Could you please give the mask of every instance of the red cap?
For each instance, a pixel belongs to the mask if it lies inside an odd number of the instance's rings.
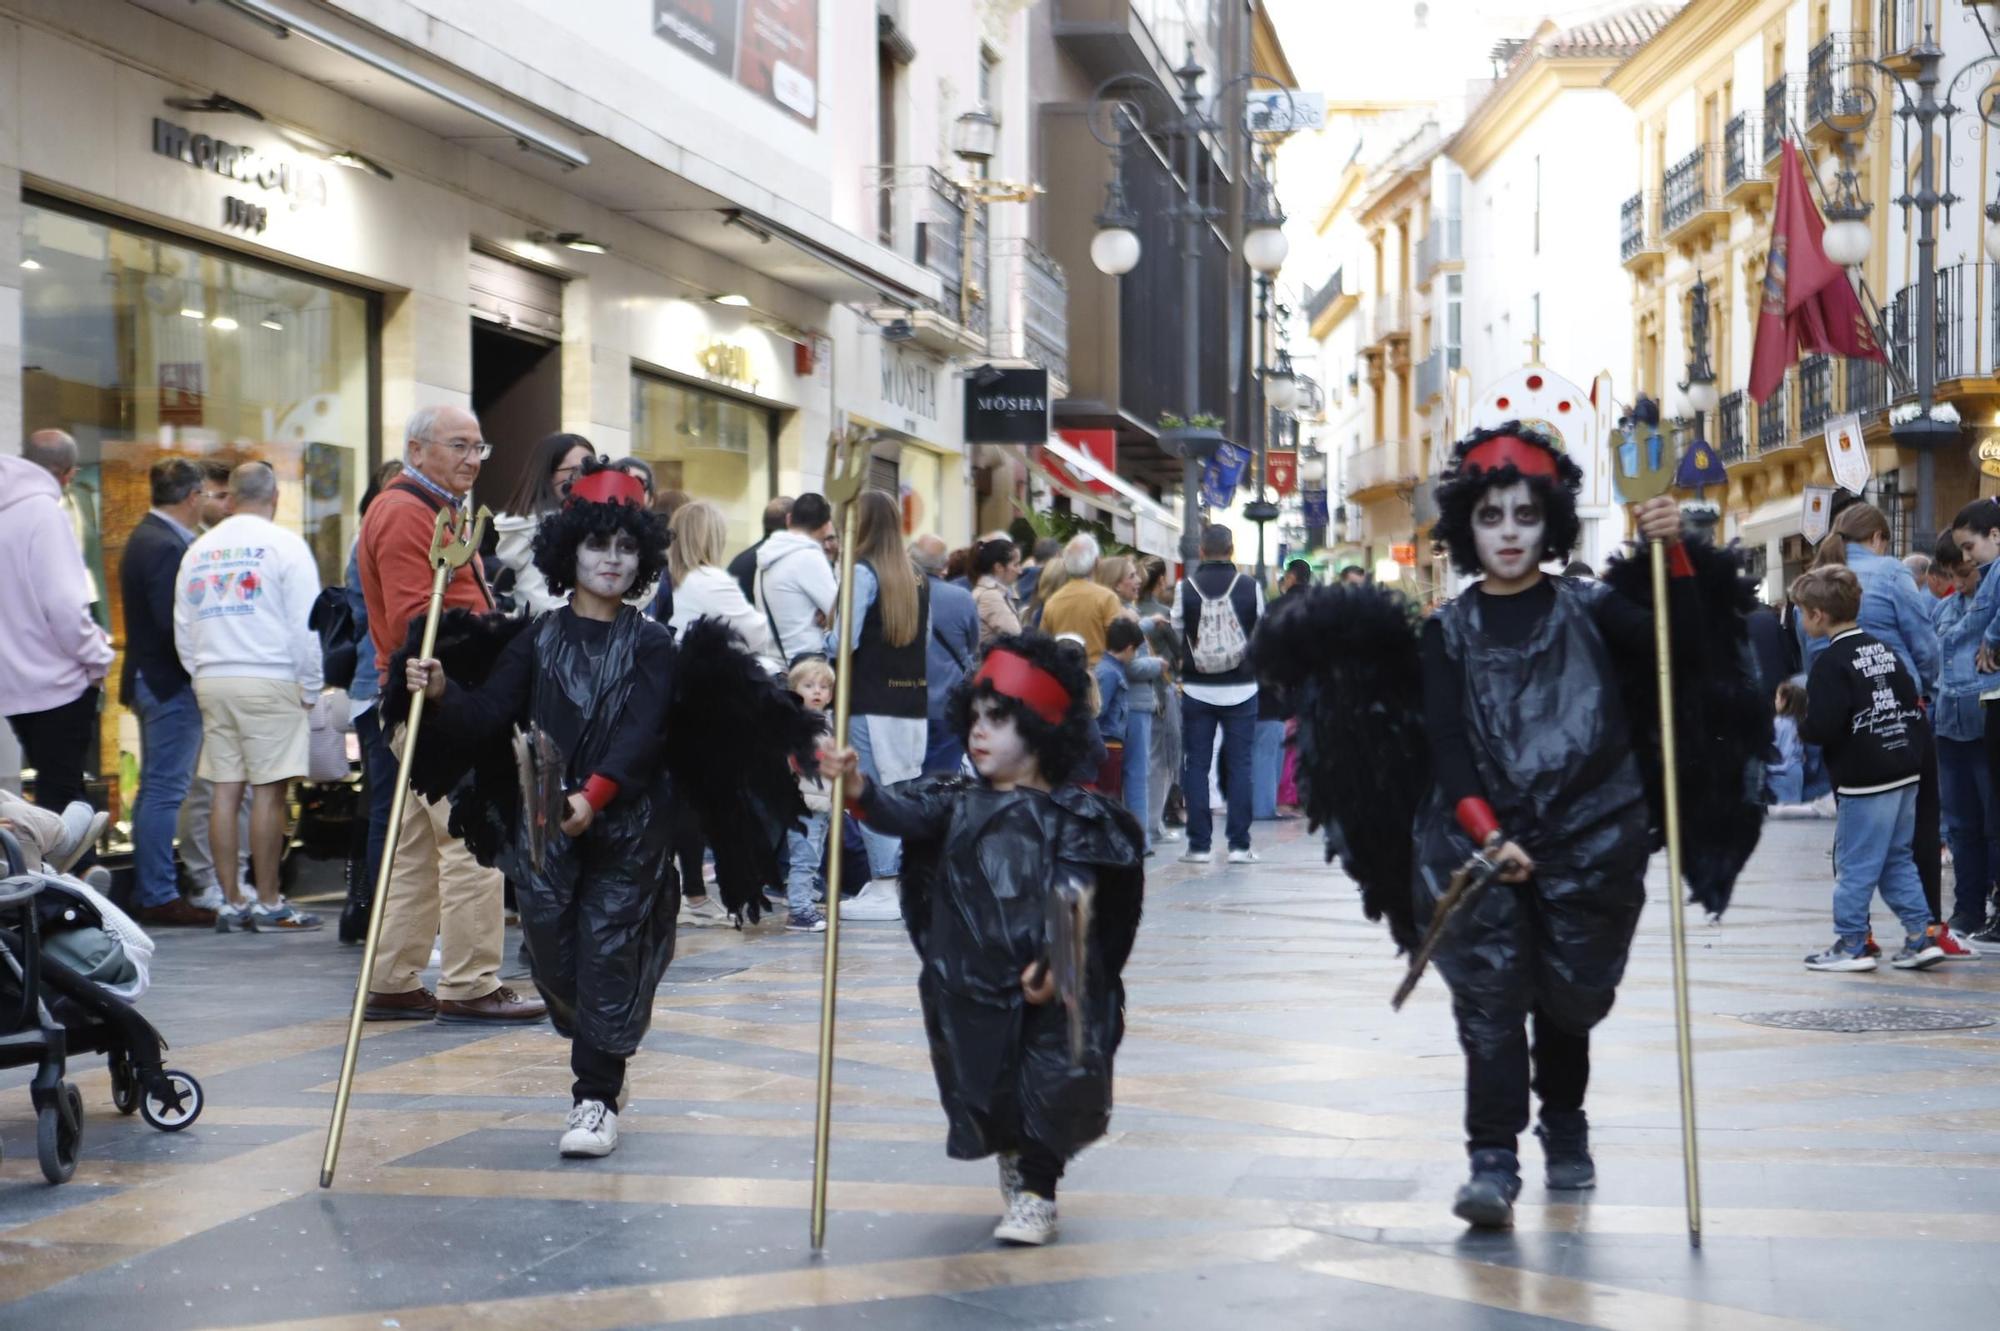
[[[599,503],[627,503],[637,507],[644,506],[644,486],[637,477],[615,468],[607,467],[584,476],[572,483],[566,503],[580,501]]]
[[[1482,441],[1465,455],[1463,466],[1491,473],[1511,464],[1524,476],[1539,476],[1554,479],[1558,473],[1555,457],[1549,449],[1512,435],[1501,435]]]
[[[989,652],[974,678],[975,684],[990,683],[996,693],[1018,700],[1051,725],[1060,724],[1072,702],[1071,694],[1050,674],[1017,653],[997,649]]]

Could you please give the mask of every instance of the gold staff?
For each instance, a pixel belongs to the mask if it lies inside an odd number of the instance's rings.
[[[348,1109],[367,1000],[385,912],[385,904],[411,776],[414,752],[424,711],[425,695],[420,692],[410,695],[404,742],[385,835],[385,849],[374,889],[371,911],[320,1177],[322,1189],[332,1185]],[[442,506],[437,513],[429,555],[434,574],[419,655],[427,660],[434,650],[446,587],[454,571],[469,562],[478,549],[491,512],[483,505],[464,531],[463,539],[452,541],[452,508]],[[402,679],[386,682],[383,689],[403,687]]]
[[[1653,538],[1650,550],[1661,745],[1663,805],[1669,881],[1668,900],[1672,952],[1687,1225],[1691,1245],[1699,1248],[1701,1235],[1699,1167],[1687,973],[1670,627],[1668,608],[1668,555],[1665,541]],[[1670,491],[1674,466],[1671,446],[1657,435],[1643,436],[1634,429],[1621,444],[1630,451],[1617,468],[1620,490],[1627,503],[1639,503]],[[1648,456],[1656,440],[1662,453],[1656,466]],[[1622,446],[1614,436],[1614,455]]]
[[[831,854],[827,871],[827,903],[821,999],[811,1213],[811,1245],[815,1252],[823,1248],[827,1197],[840,906],[843,877],[845,796],[844,777],[836,781],[832,793]],[[863,488],[873,436],[850,427],[825,483],[825,496],[839,508],[840,548],[833,745],[843,751],[848,745],[850,726],[850,667],[853,640],[851,620],[856,512],[855,501]]]

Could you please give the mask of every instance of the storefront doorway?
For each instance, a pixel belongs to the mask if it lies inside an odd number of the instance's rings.
[[[561,374],[559,345],[541,338],[524,335],[475,318],[472,328],[472,408],[493,451],[476,482],[475,497],[497,512],[505,511],[537,442],[561,429]]]

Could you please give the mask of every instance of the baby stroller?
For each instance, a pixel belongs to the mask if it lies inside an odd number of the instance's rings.
[[[161,1055],[167,1044],[154,1027],[131,1006],[70,965],[43,953],[49,932],[103,924],[93,902],[52,876],[27,872],[19,842],[0,827],[0,848],[7,876],[0,880],[0,1068],[36,1067],[30,1090],[38,1116],[37,1147],[42,1171],[51,1184],[66,1182],[75,1171],[84,1120],[81,1094],[64,1079],[66,1058],[73,1053],[99,1052],[108,1056],[114,1106],[124,1115],[137,1111],[156,1129],[176,1132],[197,1120],[204,1102],[200,1084],[187,1073],[163,1068]]]

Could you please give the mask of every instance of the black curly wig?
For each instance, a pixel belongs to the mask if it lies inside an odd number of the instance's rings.
[[[998,715],[1011,718],[1037,763],[1043,778],[1053,787],[1067,782],[1092,754],[1092,709],[1089,671],[1081,656],[1065,652],[1056,640],[1037,631],[998,638],[982,652],[982,666],[994,652],[1011,652],[1054,679],[1070,699],[1060,723],[1051,723],[1020,699],[1002,693],[975,671],[954,688],[947,702],[947,721],[962,743],[966,742],[972,725],[975,703],[983,699],[993,700]]]
[[[1455,446],[1451,465],[1440,475],[1436,490],[1437,515],[1432,538],[1445,547],[1457,572],[1468,576],[1482,573],[1473,533],[1472,515],[1481,497],[1490,489],[1507,487],[1524,479],[1542,507],[1545,523],[1540,562],[1567,559],[1582,534],[1576,499],[1582,483],[1582,469],[1547,436],[1515,421],[1487,430],[1474,431]],[[1524,475],[1512,462],[1490,469],[1467,464],[1468,455],[1482,444],[1508,435],[1552,455],[1556,476]]]
[[[665,570],[668,532],[665,522],[649,508],[629,503],[599,503],[573,497],[541,521],[533,543],[533,562],[546,580],[550,592],[561,597],[574,587],[577,551],[586,538],[624,532],[638,544],[638,571],[632,587],[638,589],[652,586]],[[602,457],[585,459],[578,480],[613,467]]]

